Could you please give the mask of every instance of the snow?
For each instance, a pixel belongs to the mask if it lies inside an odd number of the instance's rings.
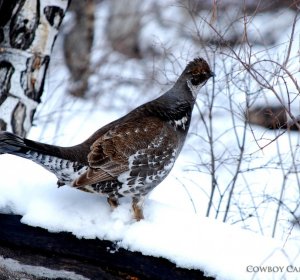
[[[112,240],[120,247],[148,255],[167,258],[179,267],[201,269],[207,275],[222,279],[299,279],[300,267],[299,230],[292,223],[291,209],[297,215],[299,193],[297,171],[299,140],[299,133],[286,133],[279,137],[280,131],[270,131],[254,126],[244,128],[243,116],[246,103],[265,104],[278,102],[278,98],[255,83],[246,82],[251,79],[235,59],[224,60],[227,54],[201,50],[194,40],[183,35],[185,30],[194,31],[194,23],[181,14],[174,21],[173,13],[179,14],[180,7],[172,5],[168,0],[171,9],[161,9],[161,18],[165,19],[164,25],[158,20],[153,20],[154,12],[146,13],[143,19],[143,29],[140,35],[143,51],[153,47],[158,53],[171,52],[160,58],[146,57],[142,61],[125,59],[122,55],[102,51],[110,47],[104,41],[95,43],[93,58],[95,65],[106,55],[106,61],[91,78],[90,93],[98,97],[82,100],[67,96],[68,77],[59,48],[62,41],[58,41],[52,58],[44,96],[28,138],[58,145],[66,146],[80,143],[102,126],[122,116],[138,105],[154,98],[169,88],[188,61],[199,55],[209,58],[216,74],[199,93],[197,106],[194,110],[190,133],[184,148],[169,176],[146,198],[144,208],[144,220],[137,222],[132,219],[130,200],[122,199],[119,207],[112,212],[104,197],[80,191],[67,186],[57,188],[55,176],[33,162],[9,155],[0,155],[1,184],[0,189],[0,212],[21,214],[23,223],[44,228],[52,232],[70,232],[79,238]],[[263,59],[271,54],[277,57],[286,52],[293,16],[287,11],[276,13],[292,20],[286,23],[287,33],[277,39],[278,44],[264,52],[265,47],[256,46],[252,49],[255,60]],[[217,186],[209,217],[206,217],[212,182],[211,161],[211,147],[208,140],[208,108],[212,101],[214,149],[216,169],[214,174]],[[299,69],[297,54],[299,50],[299,33],[296,34],[290,56],[289,71],[297,76]],[[103,20],[108,16],[105,1],[97,11],[98,29],[97,38],[103,38]],[[264,24],[264,19],[268,22],[266,32],[270,32],[272,16],[252,18],[251,35],[255,37],[255,30]],[[291,106],[295,111],[299,106],[297,91],[291,81],[287,79],[292,98]],[[280,195],[283,191],[281,199],[289,208],[280,208],[279,219],[276,225],[275,238],[271,238]],[[235,189],[225,224],[224,221],[229,188]],[[245,148],[239,171],[240,146],[245,140]],[[278,91],[284,88],[270,75]],[[264,71],[263,65],[257,65],[258,71]],[[289,97],[281,91],[283,101]],[[284,28],[284,20],[280,20],[280,28]],[[213,96],[213,81],[217,90]],[[266,36],[262,28],[259,35]],[[115,79],[121,81],[116,87]],[[206,28],[204,35],[210,34]],[[252,98],[254,91],[259,93]],[[121,82],[130,80],[130,84]]]
[[[6,170],[2,180],[8,183],[0,188],[1,196],[0,207],[3,211],[21,214],[23,223],[48,229],[53,232],[64,231],[71,232],[79,238],[97,238],[115,241],[118,246],[134,251],[140,251],[144,254],[148,255],[165,257],[181,267],[201,269],[208,275],[215,276],[219,279],[251,279],[255,274],[246,271],[248,266],[255,266],[274,267],[279,265],[284,266],[285,270],[276,276],[283,276],[290,262],[287,256],[292,259],[299,254],[299,240],[291,240],[284,247],[282,241],[261,236],[233,225],[228,225],[195,213],[191,207],[174,206],[159,202],[150,196],[145,203],[145,219],[139,222],[134,222],[131,217],[129,201],[125,201],[112,213],[104,197],[86,193],[67,187],[57,188],[55,177],[43,169],[31,162],[13,156],[3,155],[0,162],[0,170]],[[176,182],[173,178],[162,184],[169,185]],[[175,188],[172,195],[181,196],[180,191],[177,195]],[[19,176],[14,175],[16,169]],[[182,199],[181,203],[188,203]]]
[[[8,212],[14,212],[23,216],[21,221],[32,226],[37,226],[45,228],[53,232],[64,231],[71,232],[79,238],[97,238],[115,241],[118,246],[134,251],[140,251],[147,255],[160,256],[167,258],[181,267],[201,269],[211,276],[217,276],[217,279],[251,279],[252,273],[247,272],[247,266],[268,266],[272,267],[280,265],[287,268],[289,261],[286,255],[293,259],[293,254],[297,254],[298,240],[291,241],[284,248],[281,241],[263,237],[235,226],[222,223],[195,213],[192,208],[173,206],[157,201],[150,196],[145,205],[145,220],[138,222],[134,222],[131,217],[129,201],[125,201],[112,213],[104,197],[86,193],[67,187],[57,188],[55,177],[35,164],[20,158],[7,155],[2,155],[0,163],[0,168],[7,171],[3,176],[3,182],[9,182],[9,187],[1,185],[1,193],[0,208]],[[174,179],[172,178],[163,184],[174,184]],[[18,169],[18,177],[14,174]],[[174,189],[173,194],[177,195]]]
[[[50,279],[57,279],[80,280],[87,280],[89,279],[76,274],[76,273],[63,270],[55,270],[42,267],[38,267],[30,265],[24,265],[19,262],[9,258],[4,258],[0,256],[0,262],[1,272],[5,271],[8,279],[32,279],[29,277],[35,276],[41,279],[45,278]]]

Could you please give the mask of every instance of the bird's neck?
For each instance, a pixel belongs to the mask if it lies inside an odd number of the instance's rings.
[[[171,89],[163,95],[147,104],[145,104],[144,108],[148,114],[159,117],[165,121],[167,121],[177,129],[187,131],[189,127],[192,111],[195,101],[191,93],[192,92],[186,92],[187,89],[185,89],[185,94],[180,91]]]

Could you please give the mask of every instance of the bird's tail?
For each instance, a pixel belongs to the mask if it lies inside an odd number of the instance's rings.
[[[21,156],[23,155],[25,158],[26,153],[28,152],[30,148],[24,143],[24,139],[14,134],[7,132],[0,132],[0,154],[2,154],[6,153]]]
[[[5,132],[1,131],[0,134],[0,154],[5,154],[5,153],[14,155],[22,157],[29,159],[33,159],[34,155],[43,154],[47,154],[49,153],[47,147],[51,145],[49,145],[41,143],[24,138],[21,137],[9,132]]]
[[[74,161],[64,158],[60,147],[46,144],[20,137],[14,134],[7,132],[0,132],[0,154],[10,154],[25,158],[30,160],[42,166],[51,172],[52,172],[60,179],[59,184],[62,185],[61,181],[66,182],[74,180],[66,175],[73,173],[75,167],[78,168],[77,164],[74,168]]]

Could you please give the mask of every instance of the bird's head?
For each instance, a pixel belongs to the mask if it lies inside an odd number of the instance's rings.
[[[185,81],[192,92],[195,99],[196,92],[206,83],[208,79],[216,75],[212,72],[207,62],[202,58],[198,57],[199,58],[196,58],[192,61],[188,63],[180,78],[180,79]]]

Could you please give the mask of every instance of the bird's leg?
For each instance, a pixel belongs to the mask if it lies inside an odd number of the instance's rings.
[[[114,209],[118,207],[119,203],[117,198],[113,197],[109,197],[108,196],[107,201],[109,204],[112,210],[113,209]]]
[[[135,196],[132,200],[132,206],[134,218],[138,221],[141,221],[139,220],[144,219],[143,212],[143,205],[144,199],[143,197],[137,198]]]

